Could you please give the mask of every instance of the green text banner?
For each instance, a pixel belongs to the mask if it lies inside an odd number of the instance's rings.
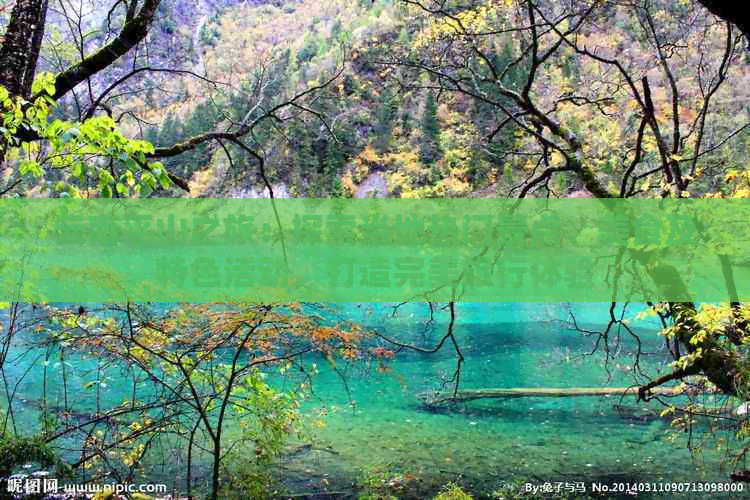
[[[632,301],[725,301],[750,299],[750,200],[603,200],[589,199],[561,200],[433,199],[429,200],[265,199],[30,200],[0,200],[0,284],[3,300],[40,301],[322,301],[329,302],[430,300],[551,302]]]

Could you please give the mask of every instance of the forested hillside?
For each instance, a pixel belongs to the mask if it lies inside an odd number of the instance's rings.
[[[739,31],[727,34],[725,23],[689,2],[655,1],[641,7],[612,2],[587,14],[578,20],[549,3],[550,27],[536,34],[509,28],[525,21],[527,13],[512,2],[452,2],[437,8],[413,2],[210,1],[188,2],[160,1],[143,50],[132,52],[89,80],[88,87],[66,97],[57,113],[88,116],[110,113],[126,135],[166,148],[202,134],[232,130],[253,122],[252,134],[241,136],[253,153],[230,140],[199,142],[181,154],[162,158],[168,171],[191,184],[190,194],[183,189],[169,190],[169,196],[256,196],[267,191],[263,177],[283,196],[346,197],[384,196],[399,197],[513,196],[548,168],[558,169],[525,196],[586,196],[579,176],[567,172],[561,152],[538,142],[546,125],[508,92],[533,99],[532,106],[577,135],[584,156],[602,185],[616,190],[629,183],[625,191],[642,197],[662,189],[650,173],[666,156],[684,166],[692,183],[688,196],[729,194],[744,167],[748,114],[747,58]],[[81,47],[96,46],[107,40],[119,11],[90,6],[79,13],[53,9],[39,70],[58,71],[75,62]],[[656,127],[675,144],[667,145],[647,130]],[[528,55],[533,50],[539,57],[530,80]],[[47,193],[75,192],[74,182]],[[558,35],[575,32],[575,45]],[[650,104],[640,99],[646,83]],[[8,171],[7,182],[15,183],[17,175]],[[14,190],[20,195],[27,190],[21,182]],[[263,115],[277,106],[273,119]],[[255,153],[264,158],[262,171]]]
[[[503,4],[460,3],[440,16],[401,2],[339,2],[236,5],[204,21],[193,47],[208,76],[215,81],[243,82],[245,89],[239,93],[224,89],[219,93],[185,89],[180,102],[154,107],[145,102],[146,116],[163,117],[160,126],[147,129],[143,136],[156,144],[167,145],[217,127],[233,112],[238,120],[251,102],[268,105],[272,96],[291,96],[334,75],[338,78],[316,95],[310,112],[297,108],[294,119],[255,141],[264,154],[269,180],[291,196],[384,196],[401,197],[512,196],[544,166],[561,164],[553,151],[530,151],[534,146],[505,111],[519,111],[482,70],[482,57],[471,53],[473,44],[486,50],[506,89],[523,92],[529,63],[518,58],[529,49],[524,34],[502,29],[524,18]],[[654,3],[647,17],[660,26],[652,33],[643,15],[613,3],[586,28],[584,45],[596,47],[597,53],[620,62],[636,83],[648,76],[656,118],[665,129],[678,119],[681,136],[675,155],[687,161],[698,142],[713,150],[690,165],[690,174],[698,178],[694,195],[727,191],[720,174],[741,169],[747,138],[747,56],[735,47],[721,80],[731,77],[735,85],[718,88],[706,113],[702,113],[703,101],[716,81],[726,42],[722,25],[689,5],[675,13],[671,2]],[[644,147],[633,178],[648,172],[648,155],[658,154],[658,145],[646,134],[638,146],[638,106],[621,75],[595,61],[576,57],[575,51],[564,44],[540,69],[531,90],[539,105],[583,137],[584,153],[604,182],[615,182],[634,161],[634,150]],[[209,145],[167,164],[195,182],[194,195],[244,195],[264,189],[252,158],[234,150],[234,166],[218,145]],[[544,184],[551,196],[566,196],[583,188],[575,176],[563,174]],[[457,92],[447,77],[462,70],[461,78],[475,86],[470,92]],[[632,191],[659,190],[644,182]],[[655,63],[663,52],[668,72]],[[440,63],[434,64],[438,46]]]

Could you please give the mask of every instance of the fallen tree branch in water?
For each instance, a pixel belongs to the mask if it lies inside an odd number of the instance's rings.
[[[549,397],[573,397],[596,396],[616,396],[633,395],[638,396],[639,387],[615,388],[606,388],[596,387],[594,388],[511,388],[489,389],[461,390],[453,394],[425,393],[419,396],[425,405],[434,405],[444,403],[454,403],[489,398]],[[711,392],[703,389],[699,390],[672,387],[653,388],[651,394],[662,396],[675,396]]]

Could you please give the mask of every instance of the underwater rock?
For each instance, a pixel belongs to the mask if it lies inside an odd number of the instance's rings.
[[[308,453],[315,451],[324,452],[328,453],[332,455],[339,455],[339,452],[335,451],[330,447],[323,448],[315,447],[311,444],[304,444],[288,452],[283,454],[282,457],[285,460],[292,460],[300,458]]]
[[[750,403],[748,402],[744,402],[735,409],[734,413],[738,416],[742,416],[747,414],[749,409],[750,409]]]
[[[655,420],[666,419],[659,414],[661,413],[645,407],[630,406],[614,404],[612,408],[620,417],[627,421],[639,423],[647,423]]]

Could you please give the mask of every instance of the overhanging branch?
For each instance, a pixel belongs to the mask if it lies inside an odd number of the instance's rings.
[[[55,93],[52,97],[57,100],[66,94],[80,83],[108,67],[142,41],[147,35],[161,0],[146,0],[138,13],[127,21],[118,35],[114,40],[94,53],[86,57],[81,61],[56,75],[55,82]]]

